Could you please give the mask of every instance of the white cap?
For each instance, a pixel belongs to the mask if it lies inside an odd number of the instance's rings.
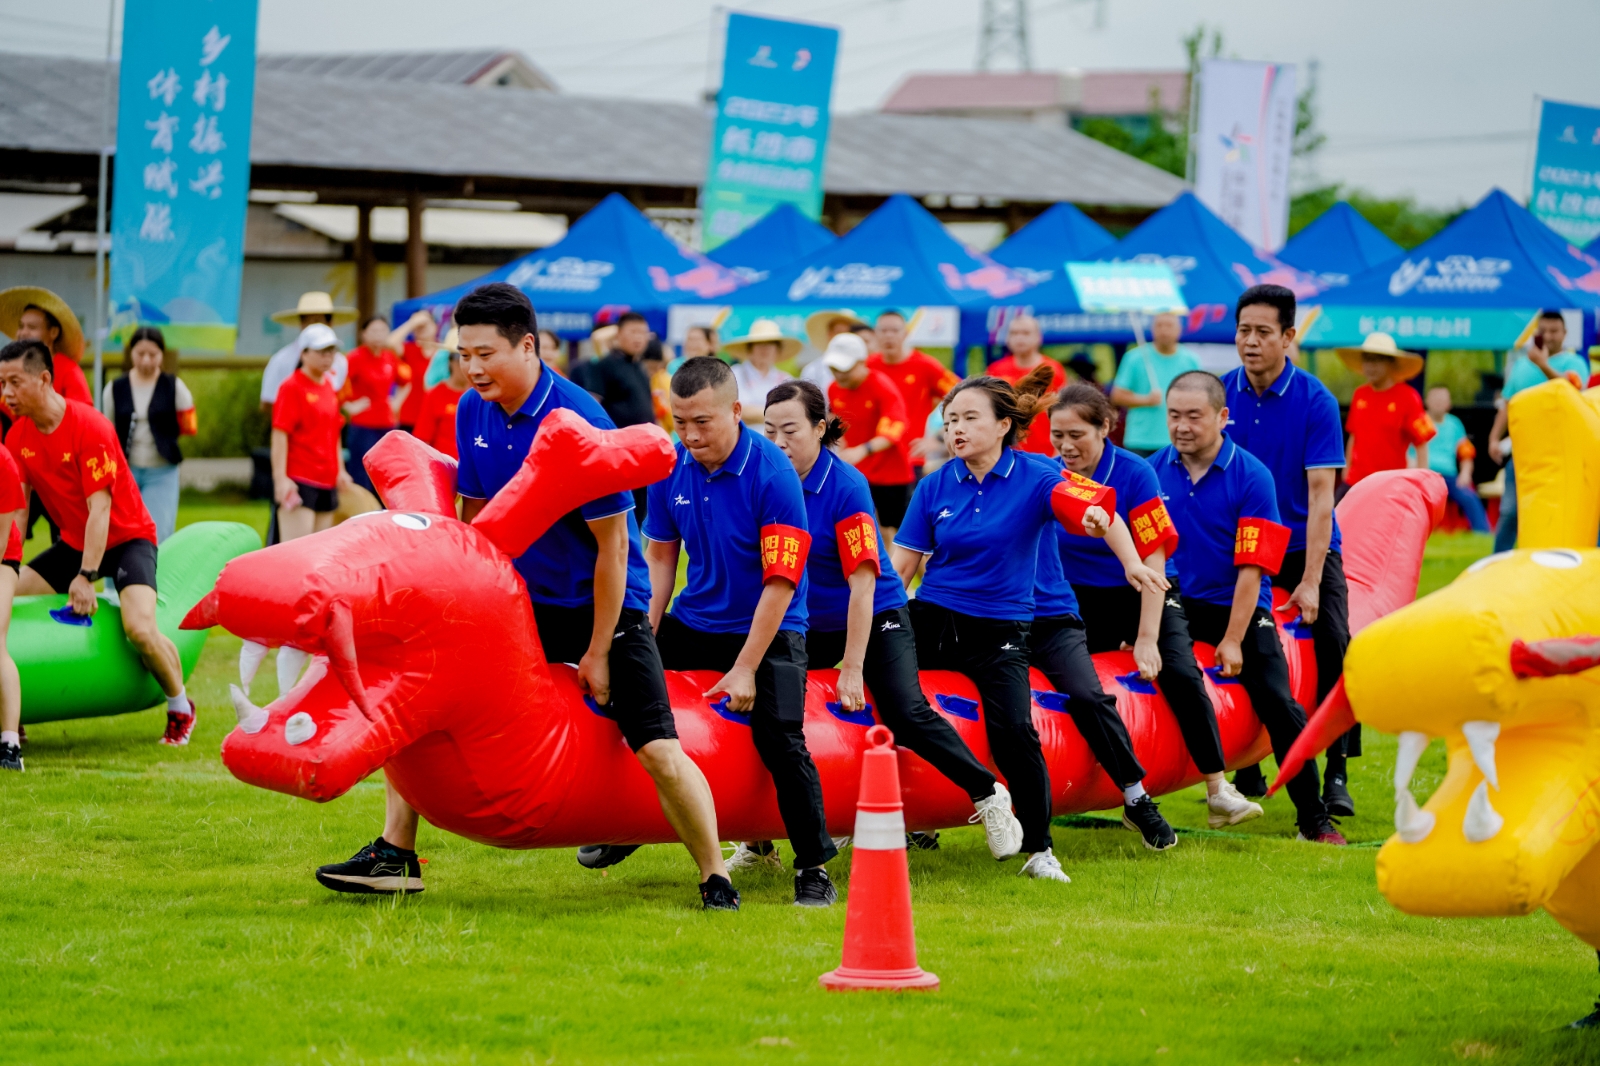
[[[300,334],[298,343],[300,351],[315,350],[321,350],[332,347],[337,348],[339,344],[338,336],[329,325],[321,323],[314,323],[304,328]]]
[[[853,333],[842,333],[832,338],[824,354],[824,362],[832,370],[842,372],[848,371],[867,359],[868,355],[865,343],[860,336]]]

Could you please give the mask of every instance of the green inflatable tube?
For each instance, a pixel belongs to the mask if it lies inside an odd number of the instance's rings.
[[[120,608],[104,598],[88,626],[51,616],[53,610],[68,618],[66,595],[16,597],[14,601],[7,644],[20,672],[23,724],[128,713],[149,708],[164,699],[159,687],[122,631]],[[186,680],[195,668],[209,631],[180,631],[179,624],[191,608],[213,588],[223,566],[233,558],[261,547],[261,538],[252,527],[230,522],[199,522],[180,529],[159,548],[157,625],[178,647]]]

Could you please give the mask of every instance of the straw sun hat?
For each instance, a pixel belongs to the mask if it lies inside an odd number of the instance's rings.
[[[320,291],[312,291],[301,294],[296,307],[275,312],[270,316],[273,321],[286,325],[297,325],[301,315],[330,315],[334,326],[355,321],[359,312],[354,308],[345,306],[335,306],[329,293]]]
[[[830,339],[829,330],[832,323],[839,320],[847,322],[851,327],[872,325],[851,311],[847,309],[827,309],[811,313],[806,319],[805,328],[810,345],[821,352],[827,348]]]
[[[1399,348],[1391,335],[1383,332],[1372,332],[1367,335],[1360,346],[1335,349],[1337,353],[1349,369],[1360,373],[1363,355],[1376,355],[1392,359],[1397,363],[1396,376],[1398,380],[1410,380],[1424,369],[1424,359]]]
[[[44,288],[26,286],[7,289],[0,293],[0,332],[15,339],[23,312],[30,305],[39,307],[54,317],[61,325],[61,335],[56,346],[58,351],[76,360],[82,357],[85,342],[81,325],[71,308],[56,294]]]
[[[756,343],[767,342],[776,343],[781,346],[780,358],[785,359],[791,358],[800,351],[802,345],[800,341],[794,338],[784,336],[778,324],[770,319],[757,319],[751,326],[747,335],[730,340],[724,344],[723,350],[736,357],[742,359],[748,356],[750,346]]]

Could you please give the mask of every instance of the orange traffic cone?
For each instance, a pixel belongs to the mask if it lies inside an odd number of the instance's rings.
[[[905,830],[897,758],[888,728],[876,724],[866,733],[871,746],[864,754],[857,818],[853,838],[854,855],[847,908],[842,965],[818,978],[822,986],[834,990],[865,989],[905,990],[938,988],[939,979],[917,965],[908,869],[905,846]]]

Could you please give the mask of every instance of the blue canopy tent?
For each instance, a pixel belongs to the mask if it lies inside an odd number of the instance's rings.
[[[1320,314],[1308,324],[1302,345],[1309,348],[1359,344],[1368,331],[1390,332],[1401,347],[1413,349],[1507,349],[1523,343],[1540,309],[1559,309],[1580,320],[1583,346],[1595,344],[1597,317],[1600,312],[1600,260],[1569,244],[1501,190],[1496,189],[1450,225],[1399,260],[1377,266],[1319,297]]]
[[[1066,261],[1094,261],[1116,243],[1116,238],[1072,204],[1059,201],[1004,241],[990,253],[991,258],[1018,271],[1033,284],[1041,283],[1054,274],[1060,274]]]
[[[725,296],[739,286],[734,272],[672,241],[621,195],[613,193],[573,224],[561,241],[515,260],[470,282],[394,304],[393,318],[400,322],[419,309],[428,308],[443,323],[459,298],[480,285],[503,280],[523,290],[534,303],[540,326],[568,339],[587,338],[600,314],[613,316],[629,310],[643,314],[657,334],[666,335],[668,307],[676,303],[705,302]]]
[[[1341,201],[1334,204],[1290,239],[1276,256],[1283,262],[1314,274],[1324,290],[1349,284],[1350,279],[1374,267],[1404,255],[1404,249],[1369,222],[1347,202]]]
[[[707,254],[707,258],[732,270],[744,284],[751,284],[765,279],[773,270],[782,268],[832,243],[836,239],[831,232],[799,211],[793,204],[783,202],[738,235]]]

